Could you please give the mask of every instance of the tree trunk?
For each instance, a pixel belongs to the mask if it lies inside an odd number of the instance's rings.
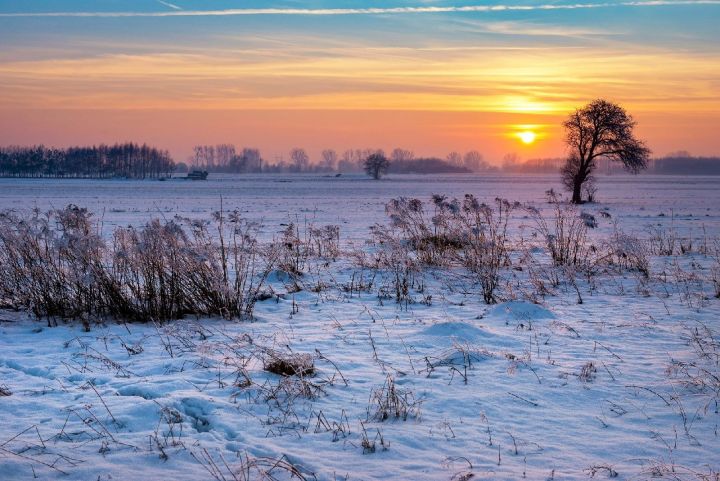
[[[575,177],[573,184],[573,188],[572,203],[575,204],[582,204],[582,199],[581,192],[583,181],[580,177]]]

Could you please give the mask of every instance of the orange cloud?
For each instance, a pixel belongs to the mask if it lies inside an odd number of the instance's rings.
[[[643,133],[656,152],[685,148],[700,153],[712,150],[714,134],[704,126],[718,127],[720,100],[716,94],[718,55],[711,53],[679,53],[658,48],[641,51],[588,48],[365,48],[338,43],[325,50],[288,46],[242,50],[224,49],[206,52],[117,55],[26,61],[0,62],[0,143],[82,143],[131,139],[144,140],[168,147],[181,159],[190,151],[190,143],[227,141],[257,146],[274,155],[298,144],[313,149],[374,145],[389,148],[400,144],[421,153],[440,155],[447,151],[477,148],[493,160],[518,147],[516,125],[540,125],[536,142],[523,147],[524,156],[554,156],[563,154],[561,120],[569,111],[600,95],[622,103],[638,118]],[[699,125],[678,125],[679,118],[694,119]],[[26,123],[16,127],[23,117]]]
[[[633,104],[643,110],[718,110],[718,101],[713,86],[720,57],[707,55],[684,55],[661,52],[623,54],[615,51],[598,52],[581,49],[531,49],[508,52],[501,49],[481,51],[463,49],[447,52],[384,49],[381,53],[349,48],[331,56],[289,58],[285,55],[248,52],[218,55],[184,54],[112,55],[78,59],[6,62],[0,65],[0,79],[5,89],[0,105],[17,107],[88,108],[128,109],[138,108],[195,109],[347,109],[366,108],[408,110],[479,111],[542,114],[564,112],[599,94]]]

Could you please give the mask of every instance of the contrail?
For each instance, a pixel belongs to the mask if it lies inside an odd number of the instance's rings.
[[[161,0],[155,0],[159,3],[165,6],[174,10],[178,11],[182,10],[182,8],[178,6],[168,2]]]
[[[596,3],[517,5],[499,5],[443,6],[432,7],[428,6],[380,8],[324,8],[312,9],[290,8],[259,8],[208,10],[177,10],[158,12],[24,12],[0,13],[0,18],[27,17],[98,17],[109,18],[116,17],[120,18],[129,17],[171,17],[216,16],[302,15],[309,16],[358,15],[444,13],[521,11],[592,9],[603,9],[617,7],[650,7],[673,6],[708,5],[720,5],[720,0],[639,0],[611,3]],[[160,2],[168,6],[167,2]]]

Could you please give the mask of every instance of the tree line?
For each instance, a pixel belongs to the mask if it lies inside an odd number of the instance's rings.
[[[136,179],[155,178],[167,176],[175,170],[175,163],[166,150],[161,150],[144,144],[122,143],[123,144],[88,146],[76,146],[63,149],[39,145],[27,147],[23,146],[0,147],[0,176],[9,177],[97,178],[119,177]]]
[[[281,155],[272,160],[264,159],[257,148],[237,148],[232,144],[219,144],[217,145],[198,145],[193,148],[194,155],[188,159],[188,163],[179,163],[179,170],[205,170],[209,172],[248,173],[359,173],[365,171],[367,159],[377,154],[389,161],[389,171],[393,173],[461,173],[489,171],[493,169],[478,151],[473,150],[463,154],[453,151],[444,158],[429,157],[416,157],[413,151],[396,147],[387,155],[383,149],[373,148],[362,148],[348,149],[340,153],[333,149],[324,149],[317,160],[313,161],[305,149],[298,147],[292,148],[286,156]]]
[[[614,163],[635,174],[647,168],[651,161],[649,148],[634,135],[636,121],[619,105],[603,99],[596,99],[568,116],[563,123],[568,154],[560,166],[561,179],[566,189],[572,193],[571,202],[578,204],[595,199],[595,173],[604,162],[608,168]],[[320,162],[312,164],[306,151],[300,147],[291,149],[289,164],[281,158],[273,164],[265,164],[258,149],[244,148],[238,152],[233,144],[222,144],[215,146],[195,146],[192,167],[208,170],[235,172],[274,172],[363,171],[377,180],[394,165],[398,172],[426,172],[430,167],[434,173],[483,170],[490,168],[478,152],[472,151],[463,155],[452,151],[446,159],[416,159],[412,151],[396,148],[387,157],[382,149],[346,150],[340,158],[332,148],[322,151]],[[168,153],[148,146],[128,143],[110,146],[72,147],[65,149],[46,148],[42,146],[0,148],[0,175],[43,177],[104,177],[119,176],[131,178],[157,177],[172,172],[176,167]],[[660,168],[664,165],[689,164],[687,154],[658,163]],[[538,168],[559,167],[553,159],[540,159],[529,165]],[[518,168],[518,159],[513,154],[504,158],[503,169]]]
[[[211,172],[238,173],[253,173],[262,172],[263,168],[263,161],[259,149],[253,148],[243,148],[239,150],[232,144],[219,144],[215,146],[211,145],[196,145],[193,150],[194,155],[191,160],[191,168],[196,169],[205,170]]]
[[[680,151],[669,154],[665,157],[653,159],[650,163],[648,171],[657,174],[668,174],[673,175],[681,174],[704,175],[720,175],[720,157],[702,157],[692,156],[688,151]]]

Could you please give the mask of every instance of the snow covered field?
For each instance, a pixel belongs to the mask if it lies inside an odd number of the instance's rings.
[[[296,283],[278,271],[269,278],[274,294],[256,305],[254,322],[233,322],[217,319],[190,319],[164,324],[93,324],[87,333],[80,322],[61,323],[57,328],[18,312],[0,311],[0,395],[0,429],[0,479],[216,479],[427,480],[510,479],[719,479],[720,299],[715,298],[720,217],[720,177],[600,177],[597,203],[580,208],[597,219],[598,227],[589,231],[589,242],[599,246],[619,228],[646,243],[650,276],[632,269],[606,268],[590,276],[544,267],[533,275],[521,255],[520,238],[533,242],[532,220],[525,209],[515,209],[510,225],[513,265],[502,270],[498,304],[486,305],[477,287],[453,270],[437,267],[422,269],[405,304],[383,294],[393,282],[388,272],[358,266],[350,254],[333,261],[315,259]],[[428,201],[433,193],[461,197],[468,192],[487,202],[498,196],[533,205],[550,216],[545,190],[559,187],[557,176],[440,177],[394,177],[376,183],[361,177],[218,177],[205,182],[48,181],[0,179],[0,209],[62,208],[71,202],[97,213],[108,236],[115,226],[145,224],[149,219],[182,216],[209,218],[213,210],[239,208],[246,218],[262,221],[264,239],[276,237],[290,221],[339,225],[343,250],[365,249],[373,223],[387,223],[383,205],[399,195]],[[291,360],[309,368],[300,375],[283,376],[269,371],[277,360]],[[671,254],[659,255],[648,248],[659,231],[677,243]],[[528,250],[542,263],[548,255],[536,247]]]
[[[205,182],[190,182],[179,180],[164,182],[149,181],[0,179],[0,209],[60,208],[72,203],[86,208],[102,217],[108,230],[117,225],[144,224],[149,218],[175,215],[205,217],[220,208],[221,196],[227,209],[239,208],[248,219],[262,220],[269,232],[278,232],[281,224],[298,218],[314,220],[320,224],[337,224],[341,226],[343,239],[366,239],[369,225],[385,221],[384,204],[392,198],[403,196],[428,200],[432,194],[443,194],[452,197],[461,197],[467,193],[475,194],[480,200],[489,201],[499,196],[513,201],[530,202],[542,206],[547,189],[562,191],[559,175],[498,175],[392,176],[375,183],[363,175],[346,175],[340,178],[305,175],[255,175],[237,176],[217,174]],[[642,228],[649,223],[668,222],[671,211],[686,217],[688,222],[679,226],[700,228],[701,224],[720,230],[720,211],[716,208],[720,203],[720,178],[696,176],[644,176],[640,177],[626,176],[599,176],[598,208],[607,207],[622,215],[619,219],[634,228]],[[658,218],[661,212],[669,218]]]

